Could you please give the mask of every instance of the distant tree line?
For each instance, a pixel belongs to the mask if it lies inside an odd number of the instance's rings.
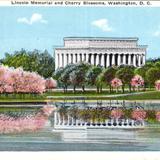
[[[101,92],[103,88],[108,88],[111,93],[115,87],[116,89],[121,88],[121,91],[124,92],[126,87],[128,88],[131,93],[132,89],[134,92],[137,88],[137,90],[141,88],[145,91],[145,88],[151,88],[155,87],[155,83],[158,86],[156,82],[160,83],[160,71],[160,60],[156,62],[152,61],[148,61],[144,66],[137,68],[133,66],[129,66],[125,65],[119,66],[118,67],[114,66],[106,68],[99,66],[93,66],[87,63],[83,63],[83,62],[75,64],[69,64],[64,68],[60,68],[56,70],[54,74],[54,78],[58,81],[58,85],[64,89],[64,92],[67,92],[67,88],[69,87],[73,87],[73,91],[75,92],[76,91],[76,87],[81,87],[83,92],[85,91],[85,87],[88,86],[96,87],[97,88],[97,92]],[[158,88],[157,86],[156,89]]]
[[[54,57],[47,52],[49,51],[46,50],[42,52],[38,50],[28,51],[21,49],[20,51],[16,51],[12,54],[8,53],[5,53],[5,57],[4,58],[0,60],[1,64],[6,65],[10,67],[18,68],[21,67],[26,71],[37,72],[37,73],[45,78],[52,77],[53,73],[55,69],[55,64]]]

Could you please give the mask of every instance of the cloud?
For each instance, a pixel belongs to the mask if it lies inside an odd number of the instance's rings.
[[[100,29],[105,32],[109,32],[113,30],[112,27],[109,26],[108,21],[107,19],[100,19],[93,21],[91,24],[96,27]]]
[[[153,35],[156,37],[160,37],[160,30],[158,30],[154,32]]]
[[[18,18],[17,21],[18,23],[22,23],[26,24],[31,25],[34,23],[40,23],[47,24],[48,23],[47,20],[43,19],[43,16],[41,14],[36,13],[32,14],[33,15],[29,18],[23,17]]]
[[[154,33],[153,31],[153,36],[158,37],[160,37],[160,27],[159,25],[157,29]]]

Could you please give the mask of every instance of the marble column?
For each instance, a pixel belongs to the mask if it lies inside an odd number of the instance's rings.
[[[145,59],[146,61],[145,55],[143,55],[143,65],[145,65]]]
[[[99,54],[97,54],[96,57],[96,67],[99,63]]]
[[[112,54],[112,65],[115,65],[115,54]]]
[[[80,61],[80,54],[78,52],[77,57],[77,63],[81,62]]]
[[[133,66],[137,67],[136,66],[136,55],[134,53],[133,58]]]
[[[126,56],[127,55],[123,54],[123,65],[126,65]]]
[[[90,54],[86,53],[86,61],[88,64],[89,59],[88,61],[89,58],[89,55]]]
[[[73,57],[73,64],[77,63],[76,62],[76,54],[74,52]]]
[[[65,60],[65,54],[63,52],[62,57],[62,67],[64,67],[65,62],[64,58]]]
[[[94,54],[91,54],[91,64],[94,65]]]
[[[82,53],[82,62],[84,62],[84,53]]]
[[[131,54],[129,54],[128,57],[128,65],[131,65]]]
[[[102,54],[101,57],[101,66],[103,66],[104,68],[105,64],[104,58],[105,54]]]
[[[67,54],[63,54],[63,59],[64,63],[63,66],[64,68],[67,64]]]
[[[110,65],[110,56],[111,55],[107,54],[107,58],[106,65],[108,68]]]
[[[69,64],[72,63],[71,54],[68,54],[68,62]]]
[[[55,66],[56,68],[55,69],[59,68],[59,54],[57,53],[55,53]]]
[[[140,68],[141,64],[141,55],[138,55],[138,65]]]
[[[121,65],[121,56],[122,55],[118,54],[118,66]]]
[[[59,53],[59,67],[62,67],[62,63],[63,65],[62,60],[62,53]]]

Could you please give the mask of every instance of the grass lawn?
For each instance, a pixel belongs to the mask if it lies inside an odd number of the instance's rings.
[[[103,91],[102,93],[98,94],[94,91],[87,91],[84,93],[80,92],[82,91],[76,91],[78,92],[74,93],[71,91],[67,92],[69,93],[57,92],[48,92],[40,95],[32,94],[0,94],[0,102],[43,102],[48,100],[47,97],[50,96],[55,96],[55,100],[57,97],[57,99],[62,98],[66,96],[83,96],[87,98],[87,99],[91,99],[95,100],[100,99],[109,99],[114,100],[112,99],[119,100],[160,100],[160,92],[154,91],[147,91],[143,93],[139,93],[138,95],[129,95],[121,96],[119,95],[123,93],[121,92],[118,93],[114,92],[110,94],[108,91]],[[125,94],[130,94],[129,92],[125,92]],[[117,97],[112,97],[113,95],[117,95]],[[134,93],[138,93],[136,92],[131,92]]]
[[[115,99],[118,100],[116,99],[121,100],[160,100],[160,92],[156,91],[152,92],[147,91],[149,92],[141,93],[143,94],[134,95],[122,96],[113,98]]]

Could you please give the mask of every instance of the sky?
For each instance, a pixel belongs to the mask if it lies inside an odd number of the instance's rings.
[[[36,49],[43,51],[47,49],[52,56],[56,46],[63,46],[63,37],[79,36],[80,37],[120,37],[139,37],[139,45],[148,45],[147,54],[147,58],[155,58],[160,56],[160,8],[156,7],[151,8],[129,7],[128,8],[124,7],[84,7],[33,7],[10,7],[0,7],[0,58],[3,58],[6,52],[10,53],[14,53],[14,51],[21,50],[22,47],[28,51]]]

